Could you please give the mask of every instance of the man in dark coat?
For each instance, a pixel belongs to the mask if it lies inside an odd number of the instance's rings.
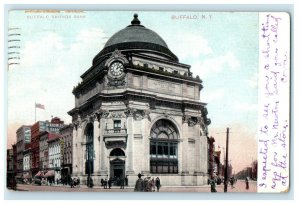
[[[160,186],[161,186],[159,177],[157,177],[155,181],[155,185],[157,189],[157,192],[159,192]]]
[[[128,186],[128,178],[126,174],[125,181],[125,185]]]
[[[108,181],[108,185],[109,189],[111,189],[112,183],[112,178],[110,177]]]
[[[124,183],[125,183],[123,175],[121,175],[120,180],[120,189],[124,189]]]
[[[210,178],[211,192],[217,192],[216,187],[216,183],[215,178],[214,176],[211,180]]]
[[[139,172],[138,177],[138,178],[135,185],[134,191],[137,192],[143,192],[144,190],[144,182],[142,178],[141,180],[141,176],[142,176]]]

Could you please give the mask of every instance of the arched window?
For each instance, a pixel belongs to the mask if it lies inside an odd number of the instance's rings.
[[[178,144],[179,138],[177,129],[173,123],[168,120],[160,119],[152,126],[150,134],[151,138],[150,139],[150,173],[164,173],[168,174],[174,173],[178,173]]]
[[[93,169],[94,163],[94,145],[93,141],[94,135],[94,129],[93,124],[89,123],[86,128],[86,156],[87,154],[86,162],[86,174],[90,174],[89,175],[93,173],[94,167]]]

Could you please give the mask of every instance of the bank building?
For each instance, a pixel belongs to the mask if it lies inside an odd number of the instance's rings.
[[[139,173],[147,177],[159,177],[163,186],[194,186],[207,184],[208,174],[208,144],[207,127],[210,123],[205,103],[200,102],[200,92],[202,88],[202,82],[198,76],[194,77],[190,70],[190,66],[179,62],[178,58],[168,47],[165,41],[155,32],[142,25],[136,13],[131,24],[114,34],[106,43],[104,47],[94,58],[91,67],[81,75],[82,81],[72,90],[75,97],[75,107],[67,113],[72,116],[73,128],[73,176],[81,179],[82,183],[86,183],[89,177],[93,180],[93,185],[100,185],[100,180],[110,177],[114,179],[127,176],[129,186],[133,186]],[[184,43],[184,38],[177,42]]]

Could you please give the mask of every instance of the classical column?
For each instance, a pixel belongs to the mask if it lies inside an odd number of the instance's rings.
[[[84,133],[83,127],[83,123],[81,123],[78,128],[78,134],[77,145],[79,154],[78,155],[78,164],[79,172],[81,175],[85,175],[85,163],[86,159],[85,150],[85,145],[83,145],[86,140]]]
[[[78,131],[77,133],[78,124],[74,124],[73,128],[72,139],[72,147],[73,145],[72,150],[72,170],[74,175],[78,175],[79,171],[78,170],[78,155],[77,140],[78,137],[77,136]]]
[[[100,146],[99,141],[100,133],[99,129],[100,125],[99,121],[99,117],[96,113],[93,117],[94,136],[93,140],[94,142],[94,174],[95,175],[99,175],[100,173],[100,158],[99,160],[100,152]]]
[[[151,127],[150,126],[150,120],[149,122],[150,115],[150,111],[148,110],[143,110],[143,118],[141,122],[142,127],[142,133],[144,149],[145,155],[144,156],[145,158],[143,162],[142,169],[145,174],[150,174],[150,139],[149,141]]]
[[[194,131],[195,136],[194,134],[195,142],[195,170],[194,174],[197,175],[199,175],[201,171],[200,170],[200,155],[201,157],[200,150],[200,132],[201,128],[199,124],[197,124],[196,127],[197,127],[195,133]]]
[[[127,154],[128,152],[126,163],[126,174],[134,174],[133,165],[133,133],[134,127],[133,113],[133,109],[129,108],[127,110],[126,108],[125,114],[127,117],[127,136],[128,134],[127,143]]]
[[[76,159],[77,163],[76,161],[75,169],[77,169],[78,174],[82,175],[83,174],[82,167],[82,159],[83,161],[82,152],[82,143],[81,145],[82,139],[82,126],[81,121],[80,121],[77,126],[76,137],[75,142],[73,144],[76,148],[76,152],[73,158],[74,159]]]
[[[109,115],[108,111],[104,110],[100,110],[99,115],[100,124],[99,133],[99,137],[100,155],[100,174],[101,176],[106,177],[107,174],[108,176],[107,168],[108,170],[107,165],[105,161],[105,144],[103,139],[103,135],[105,130],[106,125],[105,124],[107,119],[108,113]]]
[[[182,154],[182,169],[181,174],[184,175],[188,174],[189,173],[188,170],[188,139],[189,129],[188,120],[189,120],[188,116],[183,116],[182,133],[181,138],[182,136],[181,150],[180,150]]]
[[[205,173],[207,173],[208,165],[207,167],[208,154],[207,156],[208,152],[207,153],[208,146],[207,135],[202,134],[204,135],[200,136],[199,141],[200,139],[200,172]]]

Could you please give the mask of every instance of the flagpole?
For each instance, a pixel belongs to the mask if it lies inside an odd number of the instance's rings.
[[[35,103],[35,123],[36,121],[36,101]]]

